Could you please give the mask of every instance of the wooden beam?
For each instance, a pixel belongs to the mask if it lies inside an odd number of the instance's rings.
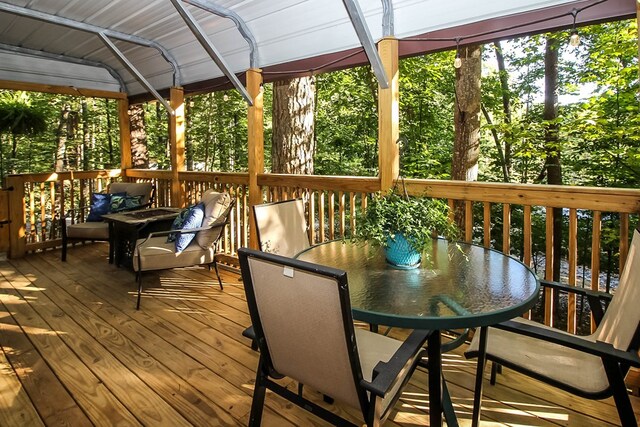
[[[254,228],[255,222],[253,210],[253,206],[263,203],[262,189],[258,184],[258,175],[264,173],[264,135],[263,112],[263,93],[262,86],[263,78],[261,69],[252,68],[248,70],[246,74],[247,88],[249,95],[253,101],[253,105],[248,107],[248,160],[249,182],[249,209],[250,221],[249,246],[254,249],[258,249],[258,242],[257,235]]]
[[[9,216],[10,244],[9,257],[14,258],[20,258],[24,256],[26,251],[26,207],[25,202],[24,179],[20,174],[6,177],[6,183],[7,189],[13,188],[9,193]]]
[[[83,88],[78,88],[70,86],[64,86],[40,84],[5,80],[0,80],[0,89],[15,90],[34,92],[61,94],[85,97],[119,99],[127,99],[127,94],[123,92],[117,92]]]
[[[185,117],[184,96],[183,89],[178,87],[172,87],[170,90],[170,105],[175,114],[169,116],[169,130],[172,175],[171,192],[172,207],[184,207],[184,185],[179,179],[179,172],[185,170]]]
[[[130,131],[129,104],[127,99],[120,99],[118,102],[118,117],[119,121],[120,143],[121,169],[124,171],[132,167],[131,138]]]
[[[384,89],[379,86],[378,107],[379,116],[378,125],[379,153],[379,175],[381,191],[387,191],[393,187],[393,183],[399,173],[399,148],[397,143],[399,138],[399,82],[398,59],[398,40],[390,36],[381,40],[378,45],[379,53],[387,76],[389,80],[389,88]]]

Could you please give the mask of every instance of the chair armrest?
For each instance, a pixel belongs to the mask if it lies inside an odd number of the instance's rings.
[[[602,306],[603,301],[605,304],[605,309],[612,298],[612,295],[607,293],[578,287],[565,285],[557,282],[542,280],[540,280],[540,284],[544,287],[551,288],[563,292],[571,293],[587,297],[596,324],[598,326],[604,314]]]
[[[383,397],[392,389],[398,380],[401,373],[412,365],[416,365],[419,361],[421,357],[420,353],[425,352],[424,345],[432,331],[428,330],[414,330],[406,340],[401,345],[388,362],[380,362],[375,366],[371,382],[362,379],[361,384],[365,389],[378,396]]]
[[[610,344],[598,341],[594,342],[585,339],[579,336],[562,333],[551,328],[513,321],[507,321],[491,327],[521,334],[529,337],[542,340],[561,345],[606,359],[614,359],[618,362],[627,363],[632,366],[640,367],[640,358],[636,352],[619,350],[615,348]]]

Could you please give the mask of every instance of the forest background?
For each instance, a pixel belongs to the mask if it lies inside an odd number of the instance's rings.
[[[549,161],[552,157],[562,171],[560,184],[637,188],[640,181],[640,117],[638,113],[638,33],[635,19],[580,28],[580,45],[571,46],[569,32],[530,36],[481,46],[481,120],[477,180],[528,183],[549,183]],[[110,100],[0,90],[0,183],[8,174],[76,170],[119,168],[119,145],[116,104]],[[377,82],[369,66],[316,75],[307,82],[314,103],[311,148],[312,167],[307,172],[322,175],[377,175]],[[451,179],[455,136],[456,81],[455,50],[400,60],[400,116],[401,172],[405,177]],[[186,169],[231,172],[247,170],[247,105],[236,91],[220,91],[186,98]],[[135,167],[166,169],[170,168],[166,111],[157,103],[148,103],[131,110]],[[558,113],[551,118],[545,114],[545,67],[550,43],[557,49],[557,76],[553,102]],[[274,85],[265,84],[265,153],[273,152],[264,161],[268,172],[277,157],[277,149],[271,151],[276,102],[272,104]],[[617,231],[615,218],[605,218],[603,233],[614,243]],[[617,265],[614,252],[609,252],[607,265]],[[554,129],[556,139],[549,141],[549,129]]]

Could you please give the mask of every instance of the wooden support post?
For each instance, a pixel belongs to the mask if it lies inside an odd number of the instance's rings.
[[[392,188],[394,180],[398,177],[400,167],[398,142],[399,136],[399,82],[398,59],[398,39],[387,37],[378,42],[378,49],[386,74],[389,79],[389,89],[383,89],[379,87],[378,106],[379,119],[378,123],[379,155],[379,174],[381,191],[385,192]]]
[[[263,112],[262,70],[253,68],[247,71],[246,78],[248,92],[253,101],[253,106],[248,107],[248,162],[249,184],[249,207],[250,219],[249,246],[254,249],[259,249],[257,235],[255,228],[255,220],[253,210],[253,206],[263,203],[262,189],[258,184],[258,175],[264,172],[264,135]]]
[[[127,99],[118,99],[118,112],[120,136],[120,146],[121,164],[120,168],[122,169],[123,174],[126,174],[126,170],[132,167],[131,138],[130,131],[129,104]]]
[[[184,93],[182,88],[173,86],[170,90],[170,107],[174,110],[174,114],[169,116],[169,130],[172,178],[171,187],[171,205],[175,207],[184,207],[184,185],[179,178],[179,172],[185,170],[185,120]]]
[[[9,257],[14,258],[20,258],[24,256],[26,252],[26,209],[25,200],[24,181],[23,177],[19,175],[6,177],[6,189],[13,188],[9,193],[9,218],[10,242]]]

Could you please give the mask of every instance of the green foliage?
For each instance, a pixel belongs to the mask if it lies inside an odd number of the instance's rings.
[[[386,246],[388,237],[395,238],[395,234],[402,233],[416,251],[422,252],[429,247],[434,236],[434,232],[452,241],[456,240],[459,236],[459,230],[455,224],[449,220],[449,207],[445,201],[423,197],[407,197],[393,190],[386,194],[377,193],[370,198],[365,213],[358,218],[358,234],[352,238],[356,241],[366,241],[378,246]]]
[[[46,130],[46,118],[43,112],[26,104],[15,102],[11,103],[3,102],[0,105],[0,132],[7,132],[16,135],[23,135],[34,136],[43,132]]]

